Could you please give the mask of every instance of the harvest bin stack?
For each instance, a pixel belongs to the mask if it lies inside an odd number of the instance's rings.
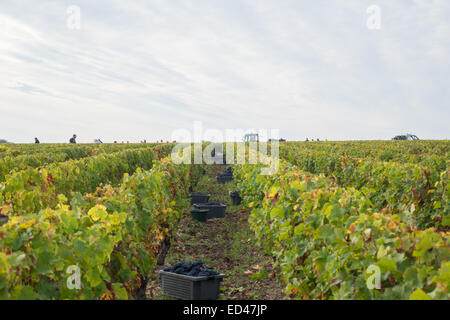
[[[202,222],[206,222],[208,218],[208,214],[209,210],[205,209],[192,209],[190,212],[193,219]]]
[[[190,193],[191,201],[191,205],[194,205],[194,208],[190,212],[193,218],[198,221],[204,222],[208,219],[217,218],[221,218],[225,216],[226,205],[216,202],[208,202],[211,194],[194,193]]]
[[[221,183],[223,183],[234,180],[233,179],[233,168],[231,167],[227,167],[225,171],[220,174],[216,177],[218,182]]]
[[[201,210],[208,210],[207,217],[207,219],[216,218],[223,218],[225,215],[226,208],[227,206],[218,202],[207,202],[209,203],[198,204],[194,204],[194,208]]]
[[[209,201],[210,195],[211,194],[207,194],[197,193],[194,192],[190,194],[191,200],[191,205],[192,205],[200,203],[206,203]]]

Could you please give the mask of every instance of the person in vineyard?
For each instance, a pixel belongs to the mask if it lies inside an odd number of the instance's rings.
[[[70,140],[69,142],[75,144],[76,144],[76,140],[77,136],[75,133]]]
[[[35,144],[39,144],[40,142],[38,138],[37,137],[33,138],[35,139]]]

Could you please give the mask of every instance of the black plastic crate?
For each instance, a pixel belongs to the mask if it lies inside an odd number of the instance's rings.
[[[207,194],[197,193],[194,192],[190,194],[191,201],[191,205],[193,205],[197,203],[206,203],[209,201],[210,195],[211,194]]]
[[[217,299],[220,293],[220,283],[226,275],[222,274],[210,277],[193,277],[165,271],[161,270],[159,274],[162,289],[165,294],[172,297],[184,300],[213,300]]]
[[[196,220],[202,222],[206,222],[208,218],[210,218],[208,209],[192,209],[191,211],[190,209],[191,216]]]
[[[231,192],[230,195],[232,202],[233,205],[240,205],[242,200],[242,199],[238,191],[234,192]]]
[[[211,218],[221,218],[225,216],[225,213],[227,206],[218,202],[207,202],[209,203],[198,204],[194,204],[195,209],[205,210],[209,210],[208,214],[208,219]]]

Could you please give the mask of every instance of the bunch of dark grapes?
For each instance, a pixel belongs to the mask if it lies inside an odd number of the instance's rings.
[[[233,168],[231,167],[227,167],[223,173],[221,174],[225,174],[232,175],[233,171]]]
[[[195,277],[212,277],[220,274],[219,273],[209,268],[200,260],[194,262],[185,262],[185,261],[177,263],[172,266],[162,269],[167,272],[171,272],[184,275]]]

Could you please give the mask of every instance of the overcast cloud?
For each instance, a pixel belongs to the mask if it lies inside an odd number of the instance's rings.
[[[448,139],[450,135],[449,89],[450,59],[450,0],[401,0],[395,1],[331,0],[195,0],[80,0],[64,1],[0,0],[0,137],[15,142],[32,142],[35,135],[43,142],[66,142],[76,132],[80,142],[90,142],[99,137],[105,142],[169,139],[174,130],[182,128],[193,130],[194,120],[203,121],[203,128],[279,129],[281,137],[291,140],[303,140],[307,137],[332,140],[355,139],[388,139],[398,134],[413,133],[424,139]],[[378,5],[381,9],[381,29],[372,31],[366,27],[369,5]],[[81,8],[81,30],[67,28],[67,9],[71,4]]]

